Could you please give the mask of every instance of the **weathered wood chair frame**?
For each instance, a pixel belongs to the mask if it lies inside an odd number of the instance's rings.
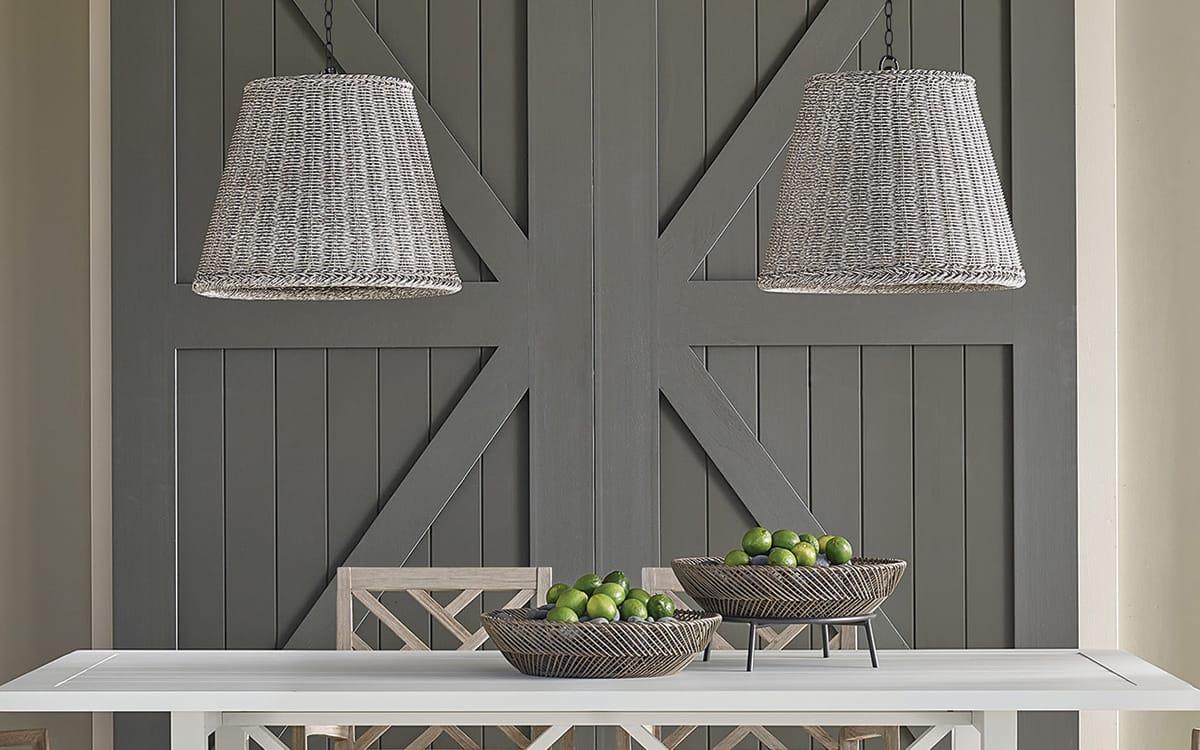
[[[405,592],[459,641],[458,651],[475,651],[488,639],[485,629],[468,630],[455,617],[485,592],[517,591],[504,606],[508,608],[543,604],[552,580],[552,569],[548,567],[497,567],[475,568],[457,567],[415,568],[339,568],[337,572],[336,615],[336,649],[341,650],[373,650],[372,646],[356,634],[354,602],[358,602],[385,627],[403,641],[402,650],[432,650],[428,645],[383,604],[377,594]],[[334,750],[366,750],[391,727],[376,725],[357,737],[353,727],[335,726],[293,727],[293,750],[303,750],[312,735],[334,739]],[[408,744],[407,750],[424,750],[445,733],[463,750],[481,750],[477,742],[458,726],[436,726],[428,728]],[[516,726],[498,726],[500,730],[521,750],[527,747],[538,735],[536,728],[531,738]],[[435,599],[432,592],[457,591],[458,595],[444,606]],[[573,750],[573,729],[558,741],[560,749]]]
[[[10,730],[0,731],[0,748],[29,747],[33,750],[49,750],[49,743],[47,729],[24,729],[22,730]]]
[[[884,738],[886,750],[900,750],[900,727],[841,727],[836,739],[826,728],[815,726],[800,727],[826,750],[856,750],[864,739]],[[670,597],[678,607],[691,608],[679,595],[683,590],[673,570],[668,567],[648,567],[641,570],[642,587],[653,593],[663,593]],[[712,750],[732,750],[745,738],[753,735],[767,750],[788,750],[783,742],[763,726],[738,726],[712,747]],[[791,624],[779,630],[768,627],[759,627],[757,631],[763,650],[783,650],[806,629],[806,625]],[[857,649],[857,628],[853,626],[839,627],[830,641],[831,649]],[[680,726],[661,740],[668,750],[676,750],[680,743],[695,730],[697,726]],[[735,648],[718,633],[712,643],[712,650],[730,650]],[[618,729],[617,744],[619,750],[628,750],[631,744],[628,734]]]

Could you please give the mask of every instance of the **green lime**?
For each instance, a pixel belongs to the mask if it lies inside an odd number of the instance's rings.
[[[812,567],[816,566],[818,553],[816,547],[807,541],[802,541],[792,547],[791,552],[795,557],[797,566],[804,567]]]
[[[570,588],[560,593],[556,603],[561,608],[567,608],[572,610],[578,615],[585,614],[588,596],[585,592],[574,588]]]
[[[614,583],[618,584],[628,591],[630,587],[630,582],[628,576],[623,572],[619,570],[614,570],[604,577],[603,582],[606,583]]]
[[[786,567],[796,567],[797,563],[797,558],[789,549],[779,548],[771,548],[768,558],[769,564],[773,566]]]
[[[587,614],[594,619],[600,618],[610,621],[616,620],[619,612],[616,602],[610,597],[602,593],[595,593],[587,601]]]
[[[649,592],[641,588],[633,588],[628,591],[627,598],[630,599],[635,599],[644,603],[648,602],[651,597]]]
[[[818,542],[818,551],[821,553],[825,553],[828,542],[836,536],[827,534],[819,537]]]
[[[548,621],[568,623],[573,623],[578,622],[579,618],[578,614],[572,609],[560,606],[554,608],[549,611],[546,617]]]
[[[565,584],[554,584],[547,592],[546,597],[547,603],[556,603],[560,594],[570,588]]]
[[[742,566],[750,564],[750,557],[747,553],[740,549],[736,549],[728,552],[724,559],[725,566]]]
[[[619,606],[627,597],[626,589],[618,583],[612,582],[602,584],[596,588],[593,594],[602,594],[608,596]]]
[[[641,600],[630,598],[624,601],[620,606],[622,619],[627,620],[632,617],[637,617],[644,618],[648,617],[648,611],[646,606]]]
[[[756,527],[746,532],[742,539],[742,548],[747,554],[751,555],[766,554],[770,549],[772,545],[772,536],[770,530],[760,527]]]
[[[800,541],[800,535],[795,531],[788,529],[782,529],[774,532],[772,536],[772,546],[779,548],[790,549]]]
[[[675,612],[675,603],[667,596],[662,594],[658,594],[651,597],[647,603],[646,608],[649,616],[658,619],[673,616]]]
[[[597,587],[603,583],[602,579],[597,575],[593,573],[582,575],[575,583],[573,587],[589,595],[591,595]]]
[[[853,551],[850,543],[844,538],[835,536],[827,541],[825,549],[826,556],[831,564],[835,565],[839,565],[847,563],[852,559]]]
[[[820,540],[815,536],[810,533],[804,533],[799,535],[800,537],[799,542],[806,542],[810,544],[819,552],[820,550]]]

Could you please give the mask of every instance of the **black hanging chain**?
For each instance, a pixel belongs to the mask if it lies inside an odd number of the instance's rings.
[[[893,22],[893,0],[885,0],[884,8],[885,24],[885,29],[884,38],[886,51],[884,55],[880,60],[879,66],[880,70],[895,70],[899,68],[899,62],[893,54],[893,43],[894,39]]]
[[[327,74],[337,74],[337,69],[334,55],[332,38],[333,16],[333,0],[325,0],[325,16],[324,20],[325,36],[326,67],[324,72]]]

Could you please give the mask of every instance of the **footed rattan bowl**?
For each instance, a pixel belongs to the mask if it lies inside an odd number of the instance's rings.
[[[721,558],[711,557],[673,559],[672,567],[682,587],[704,610],[729,617],[775,619],[804,619],[858,617],[874,612],[894,590],[905,572],[906,562],[894,559],[855,558],[849,564],[827,567],[725,566]]]
[[[560,623],[535,618],[533,609],[504,609],[485,613],[480,619],[492,642],[510,663],[521,672],[535,676],[569,678],[636,678],[666,676],[679,672],[708,644],[721,621],[721,616],[707,613],[680,611],[675,614],[676,622],[612,622]]]

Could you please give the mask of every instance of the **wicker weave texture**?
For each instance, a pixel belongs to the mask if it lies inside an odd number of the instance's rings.
[[[482,616],[481,621],[491,640],[513,666],[524,673],[536,676],[572,678],[635,678],[663,676],[680,672],[708,643],[722,620],[718,615],[683,611],[676,612],[677,622],[558,623],[534,619],[531,610],[509,609],[489,612]]]
[[[861,616],[875,611],[896,588],[906,568],[904,560],[860,558],[848,565],[792,568],[769,566],[726,566],[720,558],[711,557],[673,559],[672,567],[685,591],[705,610],[732,617],[785,618],[829,618]]]
[[[252,299],[391,299],[443,295],[462,289],[451,252],[443,211],[409,82],[389,77],[362,75],[314,75],[258,79],[246,84],[193,289],[206,296]]]
[[[843,72],[815,75],[808,81],[787,153],[769,245],[758,283],[766,291],[816,293],[889,293],[975,291],[1021,287],[1025,279],[1004,196],[976,96],[975,80],[966,74],[921,70]]]

